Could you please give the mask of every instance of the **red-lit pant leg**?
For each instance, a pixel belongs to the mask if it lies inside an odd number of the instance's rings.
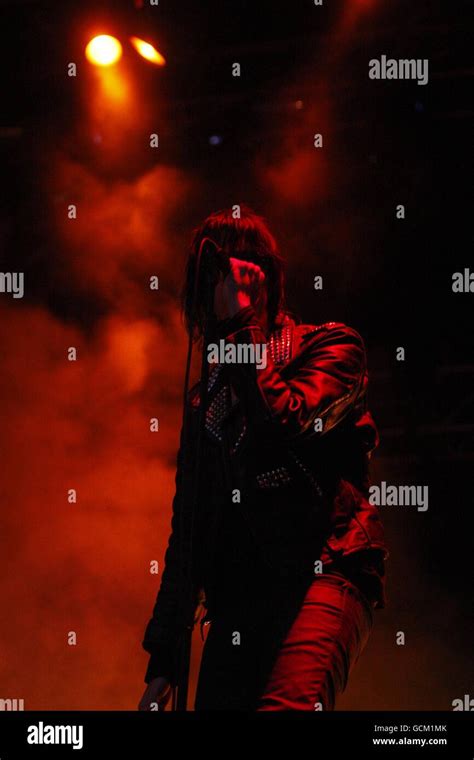
[[[257,710],[332,710],[337,696],[345,690],[350,670],[366,645],[372,626],[372,610],[365,598],[355,586],[342,577],[324,573],[312,582],[299,612],[281,646],[263,693],[258,702]]]

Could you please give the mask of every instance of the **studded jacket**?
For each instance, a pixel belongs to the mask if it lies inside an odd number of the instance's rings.
[[[378,511],[368,500],[370,454],[378,442],[377,430],[367,406],[367,373],[365,349],[359,333],[342,323],[330,322],[319,326],[298,324],[287,314],[268,338],[250,306],[218,324],[218,338],[250,358],[249,346],[266,346],[265,362],[241,361],[217,364],[209,371],[205,427],[193,544],[192,578],[195,602],[203,601],[209,620],[242,591],[239,585],[246,573],[249,590],[257,581],[287,588],[293,579],[313,576],[315,572],[341,571],[361,585],[373,606],[384,607],[384,561],[388,555]],[[151,655],[145,677],[145,683],[159,675],[175,680],[177,646],[182,625],[179,591],[182,578],[179,552],[182,509],[186,518],[183,438],[177,456],[176,493],[173,503],[172,529],[165,557],[165,568],[151,618],[146,627],[142,647]],[[197,383],[189,393],[191,440],[195,440],[198,420],[199,387]],[[187,470],[192,470],[193,460],[188,448]]]

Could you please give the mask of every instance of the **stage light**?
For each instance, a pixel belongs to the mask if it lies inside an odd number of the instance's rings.
[[[87,45],[85,53],[88,60],[95,65],[102,66],[109,66],[117,62],[122,57],[122,47],[119,41],[114,37],[107,35],[100,35],[93,38]]]
[[[166,60],[154,46],[138,37],[132,36],[130,39],[132,45],[143,58],[156,65],[163,66],[166,64]]]

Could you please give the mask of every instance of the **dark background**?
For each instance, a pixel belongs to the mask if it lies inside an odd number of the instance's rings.
[[[2,271],[24,271],[26,292],[21,301],[0,293],[2,373],[2,506],[3,606],[10,611],[0,627],[0,697],[24,697],[27,709],[133,709],[139,696],[147,657],[139,647],[159,580],[147,570],[151,559],[162,559],[167,538],[179,423],[185,342],[177,301],[191,229],[213,210],[245,202],[267,218],[288,263],[288,301],[306,322],[345,321],[358,329],[366,340],[371,372],[371,407],[382,437],[373,468],[373,482],[429,486],[429,510],[422,513],[411,507],[382,507],[391,554],[388,566],[388,607],[379,613],[372,640],[338,708],[343,709],[451,709],[452,701],[472,691],[471,649],[472,587],[473,358],[472,293],[452,293],[452,274],[473,266],[469,201],[472,65],[468,56],[467,2],[344,0],[315,7],[313,2],[159,0],[160,4],[64,2],[0,2],[2,103],[0,123]],[[115,34],[125,46],[117,71],[128,83],[127,97],[115,108],[103,104],[95,69],[84,58],[85,43],[97,32]],[[368,61],[383,54],[395,58],[429,58],[429,83],[369,80]],[[131,33],[155,43],[168,61],[160,70],[143,61],[126,43]],[[148,277],[160,275],[159,294],[149,292]],[[149,434],[149,417],[160,419],[159,437]],[[67,347],[78,346],[78,363],[66,362]],[[78,220],[67,220],[68,203],[78,204]],[[67,488],[78,489],[78,504],[67,503]],[[313,148],[313,134],[323,133],[324,149]],[[159,149],[149,149],[149,134],[159,133]],[[67,646],[67,632],[77,631],[77,646]],[[323,275],[323,291],[313,290],[314,276]],[[404,203],[407,218],[396,220],[395,208]],[[396,646],[396,632],[405,631],[406,646]],[[77,77],[67,77],[68,63],[77,63]],[[232,63],[241,63],[241,77],[231,76]],[[405,347],[405,362],[395,360],[399,346]]]

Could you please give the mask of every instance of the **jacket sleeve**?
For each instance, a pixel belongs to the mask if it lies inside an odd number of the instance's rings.
[[[184,631],[185,617],[182,603],[183,579],[183,569],[180,550],[181,532],[181,517],[183,506],[184,474],[183,449],[183,431],[181,431],[180,442],[177,458],[177,466],[175,480],[176,487],[172,507],[171,533],[169,537],[161,583],[152,612],[152,616],[147,625],[141,646],[151,655],[148,664],[144,680],[148,683],[157,676],[164,676],[172,683],[176,683],[177,671],[177,659],[180,642],[180,634]],[[189,551],[189,545],[184,545],[184,552]]]
[[[359,333],[345,325],[337,324],[315,331],[304,339],[302,349],[295,360],[295,370],[291,379],[285,380],[267,350],[265,367],[259,369],[254,363],[237,363],[226,365],[237,394],[246,407],[247,413],[257,425],[272,426],[275,435],[291,440],[303,436],[322,435],[339,423],[351,410],[363,385],[366,369],[366,359],[364,345]],[[253,308],[249,306],[239,311],[232,317],[219,323],[219,336],[228,343],[239,344],[266,343],[267,339]],[[322,425],[314,425],[317,419],[321,420]]]

